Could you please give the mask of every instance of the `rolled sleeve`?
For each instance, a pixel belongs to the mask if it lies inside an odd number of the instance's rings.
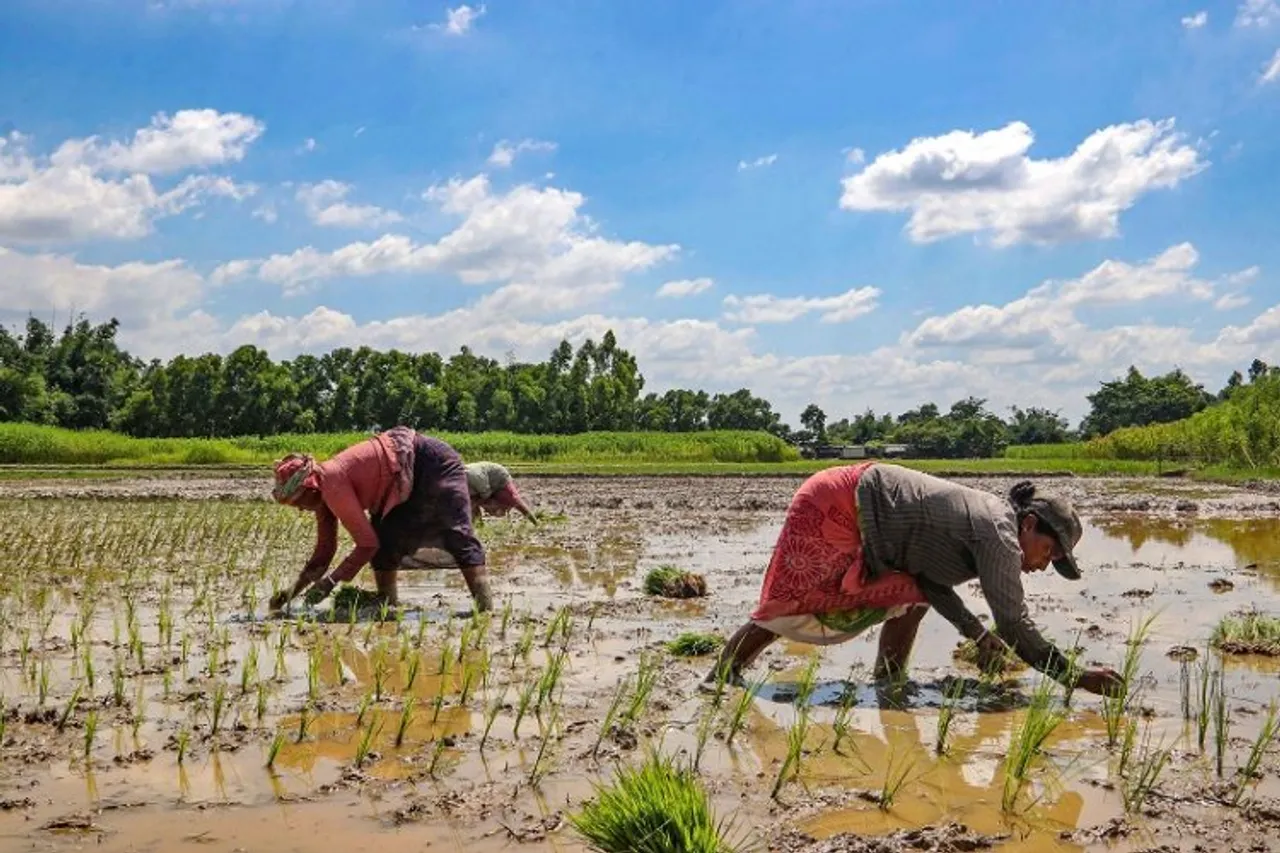
[[[1042,635],[1032,620],[1027,607],[1022,582],[1022,557],[1014,531],[1003,529],[1008,523],[1002,522],[996,526],[999,535],[983,541],[975,550],[978,578],[999,636],[1029,665],[1056,678],[1063,676],[1070,667],[1066,656],[1051,642]]]

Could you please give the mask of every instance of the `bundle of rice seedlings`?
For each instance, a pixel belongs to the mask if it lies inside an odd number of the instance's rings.
[[[596,786],[596,796],[577,813],[570,816],[570,823],[591,849],[608,853],[735,853],[746,848],[728,838],[731,825],[715,816],[706,792],[692,768],[677,766],[674,760],[652,751],[644,764],[634,768],[619,767],[611,787]]]
[[[684,571],[675,566],[663,565],[652,570],[645,576],[644,587],[647,595],[681,599],[707,596],[707,587],[705,579],[700,575]]]
[[[692,632],[684,632],[667,644],[668,650],[674,655],[680,657],[696,657],[710,654],[718,650],[723,644],[723,639],[717,635]]]

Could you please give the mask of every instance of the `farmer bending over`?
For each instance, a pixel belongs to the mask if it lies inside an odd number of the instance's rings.
[[[1007,499],[892,464],[868,463],[829,468],[810,477],[795,494],[764,578],[757,609],[728,642],[707,683],[728,663],[730,678],[740,684],[742,670],[780,636],[802,643],[825,645],[845,642],[885,619],[874,670],[876,679],[904,671],[922,618],[931,605],[978,647],[980,666],[991,667],[1005,654],[1007,641],[1019,657],[1038,670],[1097,694],[1112,694],[1121,687],[1120,677],[1111,669],[1080,670],[1035,628],[1024,601],[1022,574],[1043,571],[1050,563],[1068,580],[1081,578],[1072,551],[1083,533],[1079,518],[1067,500],[1039,496],[1029,480],[1014,485]],[[953,587],[977,578],[1001,638],[986,630],[964,604]]]
[[[505,516],[513,509],[518,510],[534,524],[538,523],[536,516],[526,504],[517,490],[510,472],[502,464],[486,461],[466,464],[466,473],[471,503],[472,521],[478,521],[482,509],[485,515]]]
[[[474,532],[466,470],[458,453],[449,444],[401,425],[345,449],[324,463],[316,463],[310,455],[292,453],[276,464],[273,497],[281,503],[317,514],[317,543],[292,589],[272,597],[271,609],[279,610],[305,589],[308,604],[322,602],[339,583],[352,579],[368,563],[372,564],[379,596],[388,606],[398,606],[397,573],[405,559],[426,545],[441,544],[460,568],[479,612],[491,607],[484,551]],[[337,522],[349,532],[356,545],[333,572],[326,574],[337,549]]]

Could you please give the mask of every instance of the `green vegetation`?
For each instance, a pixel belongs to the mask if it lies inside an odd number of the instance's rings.
[[[597,786],[595,799],[569,818],[573,827],[594,849],[606,853],[729,853],[741,847],[728,839],[730,826],[715,816],[707,794],[694,770],[677,766],[674,760],[652,753],[639,768],[620,768],[611,787]]]
[[[1226,617],[1216,626],[1211,639],[1214,646],[1221,651],[1232,654],[1253,654],[1275,656],[1280,656],[1280,618],[1260,613],[1255,611],[1236,616]]]
[[[681,633],[675,640],[668,643],[667,647],[671,654],[680,657],[696,657],[710,654],[720,648],[724,642],[722,638],[716,635],[693,632]]]
[[[309,452],[322,459],[370,436],[364,433],[276,435],[268,438],[184,439],[139,439],[105,431],[78,431],[26,424],[0,423],[0,463],[57,465],[116,464],[174,466],[233,465],[265,466],[292,451]],[[560,436],[503,433],[437,434],[467,459],[487,458],[513,462],[578,465],[662,461],[667,464],[780,463],[798,459],[798,453],[779,438],[762,432],[705,431],[694,433],[619,433],[599,432]]]
[[[674,566],[663,565],[649,571],[644,580],[644,589],[647,595],[671,598],[688,598],[705,596],[707,593],[706,580],[697,574],[686,572]]]

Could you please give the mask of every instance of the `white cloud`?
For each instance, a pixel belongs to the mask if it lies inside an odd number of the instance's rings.
[[[756,158],[750,161],[740,160],[737,167],[739,171],[768,167],[774,164],[779,156],[775,153]]]
[[[1234,23],[1236,27],[1266,27],[1280,20],[1280,4],[1273,0],[1243,0],[1238,7]]]
[[[1260,82],[1264,84],[1274,82],[1280,79],[1280,49],[1277,49],[1275,53],[1265,66],[1260,77]]]
[[[67,141],[50,158],[54,166],[75,167],[85,165],[97,171],[118,171],[157,175],[241,161],[251,144],[263,134],[266,125],[251,117],[236,113],[221,113],[211,109],[181,110],[171,117],[161,112],[154,116],[150,126],[139,129],[129,143],[113,141],[104,145],[98,137]]]
[[[1250,303],[1250,297],[1244,294],[1236,293],[1224,294],[1215,301],[1214,306],[1217,310],[1230,310],[1244,306]]]
[[[782,323],[791,322],[810,313],[819,313],[823,323],[847,322],[874,311],[877,306],[881,291],[874,287],[864,287],[849,290],[834,297],[780,297],[772,295],[726,296],[723,302],[727,310],[725,317],[731,321],[748,324]]]
[[[1189,30],[1202,28],[1208,23],[1208,15],[1207,11],[1201,10],[1192,15],[1181,17],[1181,24],[1184,28]]]
[[[514,144],[504,139],[497,143],[487,160],[488,164],[497,168],[507,168],[511,166],[519,154],[529,152],[550,152],[556,149],[556,143],[552,142],[529,139],[522,140]]]
[[[297,190],[296,197],[303,207],[309,219],[315,224],[326,227],[357,228],[372,228],[381,227],[401,221],[403,217],[399,213],[370,205],[353,205],[344,200],[351,190],[351,186],[331,179],[314,184],[305,184]]]
[[[317,141],[313,138],[308,138],[302,143],[301,150],[308,153],[315,151],[317,149],[318,145]]]
[[[475,22],[486,13],[486,6],[482,4],[477,7],[473,7],[469,5],[461,5],[455,8],[448,9],[446,13],[446,21],[442,24],[432,24],[433,29],[442,30],[449,35],[454,36],[464,35],[471,30]]]
[[[658,289],[656,295],[661,298],[680,298],[687,297],[702,293],[712,288],[714,283],[711,278],[702,277],[694,279],[673,280],[664,283]]]
[[[165,261],[157,263],[130,262],[116,266],[84,264],[62,254],[26,254],[0,246],[0,312],[15,314],[58,312],[84,312],[100,322],[113,315],[130,328],[146,328],[169,321],[177,310],[193,305],[202,295],[203,278],[182,261]]]
[[[98,136],[65,141],[46,158],[31,154],[28,138],[15,134],[0,139],[0,238],[23,243],[61,242],[95,238],[130,239],[150,234],[155,220],[182,212],[215,197],[243,200],[257,191],[255,186],[237,184],[229,178],[207,174],[189,175],[167,189],[158,189],[151,178],[239,161],[262,132],[262,124],[249,117],[206,110],[184,110],[171,117],[158,113],[149,127],[138,130],[130,142],[103,142]]]
[[[274,224],[278,219],[278,212],[273,204],[268,203],[257,208],[250,214],[254,218],[259,219],[269,224]]]
[[[864,163],[866,158],[865,151],[859,147],[854,147],[846,150],[846,162],[855,165],[860,165]]]
[[[433,243],[418,243],[404,235],[386,234],[373,241],[352,243],[328,253],[309,247],[264,259],[236,261],[222,266],[213,275],[218,283],[251,274],[295,292],[310,282],[342,276],[359,277],[391,273],[445,273],[457,276],[463,283],[521,285],[547,290],[549,300],[553,290],[598,287],[619,282],[627,273],[646,269],[675,255],[679,246],[617,241],[595,236],[593,224],[579,211],[586,199],[578,192],[521,185],[501,194],[494,193],[487,177],[482,175],[466,180],[456,179],[429,189],[424,197],[438,204],[443,212],[460,217],[460,225]]]
[[[996,130],[979,133],[958,130],[936,137],[915,138],[902,150],[883,153],[859,172],[843,179],[842,209],[860,211],[911,211],[907,230],[915,242],[930,242],[963,233],[989,233],[996,247],[1022,243],[1050,244],[1073,240],[1117,236],[1119,215],[1144,194],[1155,189],[1173,187],[1206,167],[1198,152],[1173,131],[1173,121],[1144,121],[1110,126],[1092,133],[1067,157],[1036,160],[1027,155],[1035,137],[1027,125],[1016,121]]]

